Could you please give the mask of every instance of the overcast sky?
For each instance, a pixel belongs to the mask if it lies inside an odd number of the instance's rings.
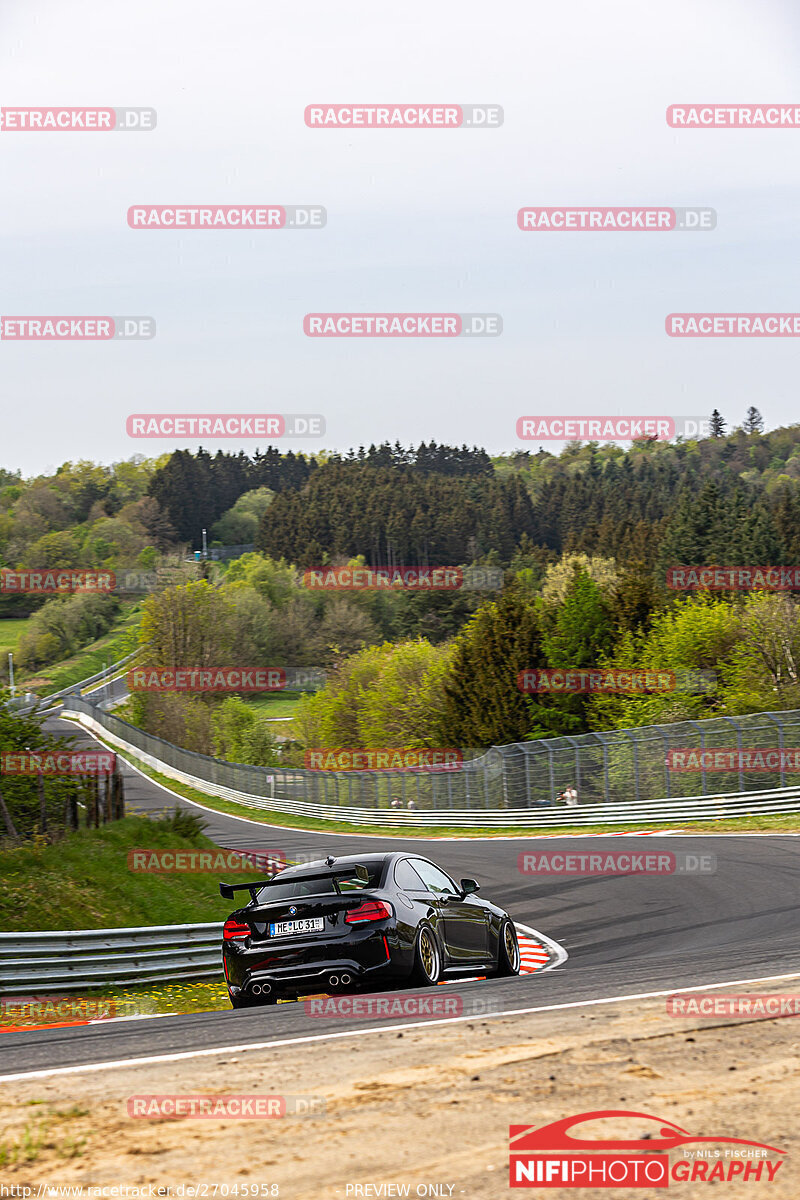
[[[532,414],[706,414],[716,407],[734,425],[754,403],[772,427],[797,420],[798,339],[673,339],[663,323],[669,311],[798,311],[797,230],[800,219],[800,130],[673,130],[665,123],[666,106],[681,102],[800,102],[797,11],[787,0],[674,0],[668,5],[580,0],[565,4],[406,0],[403,5],[242,0],[232,7],[201,0],[1,0],[2,106],[153,106],[159,114],[155,132],[0,133],[0,312],[5,315],[150,315],[158,326],[153,341],[91,344],[0,343],[3,408],[0,465],[36,473],[81,456],[105,462],[197,444],[184,440],[132,441],[124,420],[132,412],[316,412],[327,417],[325,438],[284,444],[295,449],[340,449],[387,439],[480,443],[494,453],[515,448],[517,416]],[[521,233],[515,215],[523,205],[709,205],[719,214],[716,231],[700,233]],[[504,107],[505,124],[492,130],[315,130],[303,124],[306,104],[351,101],[494,103]],[[501,313],[505,332],[492,339],[310,339],[303,332],[303,315],[313,311]],[[138,231],[126,226],[130,204],[324,204],[329,221],[322,231]],[[250,442],[207,443],[211,449],[255,449]]]

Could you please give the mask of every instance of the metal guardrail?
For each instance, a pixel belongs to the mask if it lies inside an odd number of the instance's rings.
[[[227,762],[178,747],[93,706],[86,698],[70,700],[70,710],[96,720],[106,732],[130,745],[159,771],[165,766],[204,783],[203,790],[231,789],[258,798],[277,796],[315,805],[386,810],[396,799],[405,810],[411,800],[418,810],[524,810],[555,802],[560,793],[574,783],[582,805],[625,804],[667,805],[676,800],[800,787],[800,770],[791,768],[789,754],[781,767],[749,777],[745,769],[671,771],[668,765],[669,751],[678,748],[706,751],[735,748],[785,750],[800,746],[800,710],[711,719],[503,745],[464,761],[456,770],[374,771],[341,772],[283,767],[261,767]]]
[[[683,798],[662,797],[656,800],[569,805],[546,802],[508,808],[497,807],[400,809],[341,805],[332,805],[276,794],[277,775],[259,768],[245,768],[260,775],[262,782],[260,793],[228,787],[182,769],[185,764],[179,757],[176,765],[143,749],[120,735],[121,729],[143,734],[134,727],[80,700],[82,711],[72,711],[84,726],[99,733],[114,746],[140,760],[162,774],[198,790],[250,808],[355,824],[409,827],[507,828],[520,827],[534,830],[547,827],[607,824],[625,824],[719,819],[756,814],[800,813],[800,786],[748,792],[731,792]],[[294,783],[294,790],[301,795],[304,772],[281,771],[280,784],[285,792]],[[179,755],[189,754],[167,743],[162,744]],[[189,762],[205,757],[192,753]]]
[[[20,715],[26,715],[34,711],[39,715],[49,715],[57,711],[64,697],[79,695],[92,684],[100,682],[100,688],[92,690],[96,692],[114,683],[114,677],[119,671],[123,667],[141,654],[141,648],[138,648],[128,655],[98,672],[82,680],[76,682],[56,692],[43,697],[36,697],[34,702],[24,706],[17,706],[15,711]]]
[[[80,988],[116,986],[222,975],[221,953],[222,923],[216,923],[109,929],[0,934],[0,992],[5,995],[44,993]]]

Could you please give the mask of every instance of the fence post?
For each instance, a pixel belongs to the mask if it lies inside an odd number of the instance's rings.
[[[671,782],[668,762],[669,746],[669,737],[668,733],[664,732],[662,727],[655,726],[656,731],[660,731],[664,741],[664,765],[665,787],[667,798],[671,798]]]
[[[702,722],[692,720],[686,721],[697,729],[700,740],[701,766],[701,795],[708,795],[706,776],[706,771],[704,754],[705,746],[705,735],[702,726]]]
[[[636,740],[632,735],[630,731],[626,730],[624,732],[632,748],[635,799],[637,803],[640,798],[639,762],[638,757],[638,745]]]
[[[555,804],[555,785],[554,770],[553,749],[549,744],[547,747],[548,763],[548,769],[550,788],[550,795],[551,803]]]
[[[735,727],[737,739],[737,747],[739,763],[739,791],[743,793],[747,790],[744,785],[744,771],[742,761],[742,732],[741,727],[737,721],[732,717],[722,715],[722,719]]]
[[[603,774],[604,778],[603,797],[603,803],[610,803],[610,785],[609,772],[608,749],[608,744],[602,733],[597,732],[595,735],[601,743],[603,751]]]
[[[783,726],[779,717],[769,711],[764,715],[778,727],[778,738],[780,765],[780,783],[781,787],[786,787],[785,772]]]

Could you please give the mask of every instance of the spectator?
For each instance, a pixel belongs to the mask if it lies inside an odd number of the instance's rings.
[[[564,791],[563,796],[565,803],[569,806],[578,806],[578,793],[574,786],[571,786]]]
[[[417,807],[413,799],[409,799],[407,803],[407,808],[410,810],[416,810]]]
[[[402,801],[398,798],[396,798],[391,801],[391,809],[398,809],[402,807]]]

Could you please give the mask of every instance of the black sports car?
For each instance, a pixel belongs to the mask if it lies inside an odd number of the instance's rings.
[[[287,868],[268,880],[244,884],[219,884],[221,895],[232,900],[235,890],[250,890],[250,902],[229,916],[223,931],[223,965],[233,1008],[249,1007],[316,991],[341,992],[360,987],[407,981],[425,986],[466,974],[516,975],[519,971],[520,955],[515,927],[505,910],[475,896],[480,884],[471,879],[462,879],[459,887],[445,872],[425,858],[404,852],[338,857]]]

